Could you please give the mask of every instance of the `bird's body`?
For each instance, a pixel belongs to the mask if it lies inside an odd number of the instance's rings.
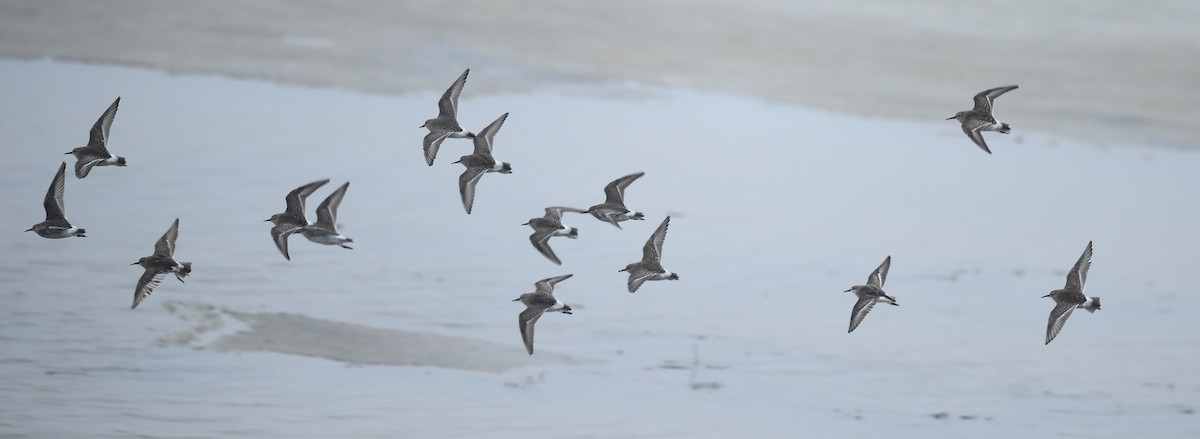
[[[1009,124],[1000,122],[994,117],[993,108],[994,100],[1001,95],[1019,87],[1016,85],[1012,85],[985,90],[979,93],[973,97],[975,105],[973,110],[961,111],[946,120],[954,119],[960,122],[963,132],[978,146],[987,153],[992,154],[982,135],[982,131],[994,131],[1006,134],[1011,133]]]
[[[466,69],[460,76],[443,94],[438,103],[439,113],[436,118],[426,120],[420,128],[427,128],[429,132],[423,139],[424,154],[428,165],[432,166],[442,143],[446,138],[472,138],[476,135],[470,132],[464,133],[457,120],[458,100],[470,70]]]
[[[72,226],[66,218],[64,198],[65,188],[65,175],[66,163],[62,162],[44,198],[44,208],[46,215],[46,219],[25,231],[33,231],[41,237],[53,239],[60,239],[74,236],[85,237],[86,229]]]
[[[66,153],[76,156],[75,175],[80,179],[85,178],[95,166],[126,166],[126,158],[113,156],[108,149],[109,132],[120,102],[119,96],[94,124],[90,131],[88,145],[76,148]]]
[[[490,172],[508,174],[512,172],[511,164],[506,162],[497,162],[492,156],[494,136],[506,120],[509,113],[505,113],[473,137],[474,145],[474,154],[462,156],[459,160],[453,163],[462,164],[466,169],[460,176],[460,193],[464,208],[469,215],[472,210],[477,184],[483,175]]]
[[[618,223],[629,220],[644,220],[644,214],[640,212],[631,212],[624,204],[624,190],[633,182],[644,175],[643,171],[618,178],[605,186],[606,202],[592,206],[584,212],[590,214],[597,219],[621,228]]]
[[[629,273],[627,286],[630,293],[636,292],[644,282],[659,280],[679,280],[678,274],[665,269],[661,263],[663,247],[670,219],[668,215],[651,236],[643,247],[643,257],[641,261],[629,264],[623,269],[618,271]]]
[[[291,260],[288,250],[288,239],[291,234],[302,231],[309,225],[304,213],[306,198],[323,185],[328,183],[329,179],[322,179],[299,187],[290,192],[285,198],[287,207],[283,213],[276,214],[265,220],[274,224],[270,232],[271,236],[277,247],[287,260]]]
[[[558,300],[553,294],[555,284],[572,277],[573,273],[560,276],[543,279],[535,283],[535,292],[523,294],[512,301],[520,301],[526,305],[526,310],[520,313],[518,317],[519,328],[528,354],[533,355],[534,325],[545,312],[561,312],[565,314],[572,314],[571,307]]]
[[[889,270],[891,259],[889,255],[882,264],[869,275],[867,283],[863,285],[855,285],[844,292],[853,292],[858,299],[853,308],[848,333],[853,332],[861,323],[865,317],[873,308],[875,304],[880,302],[898,306],[895,298],[888,295],[882,288]]]
[[[325,245],[337,245],[347,249],[353,249],[346,244],[354,241],[339,233],[336,228],[337,210],[350,183],[346,182],[325,199],[317,208],[317,222],[305,227],[300,231],[308,240]]]
[[[173,273],[180,282],[192,271],[192,262],[178,262],[173,259],[175,244],[178,234],[179,220],[176,219],[168,230],[156,243],[153,255],[141,258],[131,265],[141,265],[145,270],[136,285],[134,297],[131,309],[136,308],[159,284],[163,276],[168,273]]]
[[[1081,308],[1093,313],[1100,308],[1100,297],[1089,297],[1084,294],[1084,287],[1088,271],[1090,268],[1093,248],[1090,241],[1080,258],[1067,276],[1067,280],[1063,289],[1054,290],[1045,296],[1053,299],[1056,303],[1050,314],[1048,322],[1045,342],[1047,346],[1059,333],[1074,309]]]

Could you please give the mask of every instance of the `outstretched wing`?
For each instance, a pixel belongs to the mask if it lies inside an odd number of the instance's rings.
[[[493,151],[494,137],[505,121],[509,113],[505,113],[478,133],[473,139],[474,143],[474,154],[486,154],[490,155]]]
[[[606,196],[606,203],[624,206],[624,201],[623,201],[625,189],[633,182],[645,174],[643,172],[638,172],[617,179],[609,183],[604,189]]]
[[[535,282],[535,286],[536,292],[543,292],[552,296],[554,287],[558,283],[564,280],[571,278],[574,274],[568,274],[544,279]]]
[[[1091,265],[1093,248],[1090,241],[1081,256],[1070,272],[1068,273],[1066,283],[1064,289],[1071,291],[1083,293],[1088,271]]]
[[[460,95],[470,70],[466,69],[451,85],[442,96],[438,102],[440,118],[448,118],[456,120],[457,114],[457,106]]]
[[[482,167],[468,167],[460,176],[460,193],[462,200],[463,206],[467,213],[471,213],[475,196],[476,186],[482,176],[486,173],[487,169]]]
[[[670,216],[667,216],[657,229],[648,239],[643,248],[643,261],[657,261],[661,260],[662,253],[662,249],[665,239],[670,219]]]
[[[1050,313],[1047,330],[1045,344],[1050,343],[1062,329],[1065,323],[1077,305],[1069,302],[1058,302],[1055,307]]]
[[[135,309],[140,303],[144,299],[151,294],[153,290],[157,287],[163,278],[163,274],[147,267],[144,273],[139,279],[135,289],[135,293],[131,309]]]
[[[557,265],[561,265],[561,261],[556,255],[552,248],[549,246],[548,241],[555,231],[552,230],[538,230],[530,235],[530,240],[534,247],[544,256]]]
[[[324,200],[318,207],[316,211],[317,220],[316,224],[324,227],[331,231],[336,231],[336,226],[337,210],[341,202],[350,183],[346,182],[337,189]]]
[[[64,161],[58,170],[49,187],[44,200],[44,206],[46,214],[47,221],[60,220],[65,221],[65,206],[64,202],[65,184],[65,170],[66,164]]]
[[[564,212],[582,213],[586,212],[586,210],[568,207],[555,206],[553,207],[545,207],[545,213],[544,218],[549,219],[556,221],[561,221],[562,213]]]
[[[319,188],[330,181],[327,178],[306,184],[297,188],[290,192],[285,198],[287,205],[285,212],[293,214],[299,217],[305,217],[305,199]]]
[[[106,147],[110,129],[119,105],[120,97],[118,97],[106,110],[95,123],[91,129],[87,148],[95,151],[87,151],[90,153],[100,154],[107,157],[111,155],[108,151]]]
[[[290,261],[290,256],[288,250],[288,240],[289,236],[302,228],[302,226],[284,223],[274,226],[270,231],[272,238],[285,258]]]
[[[859,326],[866,316],[873,308],[878,299],[876,298],[865,295],[861,295],[852,310],[848,333],[852,332]]]
[[[632,271],[631,270],[628,281],[628,289],[630,293],[636,292],[642,284],[658,273],[647,270],[640,270],[636,272]]]
[[[1019,87],[1016,85],[1009,85],[1011,86],[1006,86],[989,89],[981,92],[974,96],[973,100],[975,104],[974,109],[985,111],[991,114],[994,103],[994,100],[1001,95]]]
[[[882,289],[886,279],[890,265],[891,260],[890,255],[886,257],[885,261],[870,274],[868,278],[867,285]]]
[[[962,130],[976,145],[989,154],[992,154],[982,135],[982,128],[990,124],[991,123],[981,120],[973,119],[975,120],[968,120],[962,124]]]
[[[519,328],[526,348],[529,355],[533,355],[534,328],[535,324],[548,307],[529,307],[519,314]]]
[[[438,152],[442,143],[453,131],[449,131],[435,130],[431,128],[429,133],[424,137],[423,144],[425,158],[429,166],[432,166]]]
[[[154,251],[155,256],[173,257],[175,249],[175,244],[178,234],[179,219],[176,218],[169,229],[164,234],[155,244]]]

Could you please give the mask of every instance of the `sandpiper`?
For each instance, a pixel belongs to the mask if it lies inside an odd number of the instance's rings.
[[[462,156],[458,161],[452,162],[464,165],[467,169],[460,175],[460,189],[463,205],[467,213],[471,214],[477,184],[484,173],[495,172],[506,174],[512,173],[511,163],[506,162],[497,163],[492,156],[493,146],[493,139],[497,131],[501,128],[509,113],[505,113],[473,137],[474,145],[474,154]]]
[[[525,346],[529,355],[533,355],[534,326],[543,313],[557,311],[566,314],[572,314],[572,308],[553,296],[553,291],[556,284],[573,276],[573,273],[560,276],[543,279],[535,283],[535,292],[523,294],[512,301],[522,301],[528,308],[519,314],[519,327]]]
[[[564,225],[561,220],[563,211],[580,213],[585,210],[567,207],[546,207],[544,217],[530,219],[525,225],[530,226],[534,231],[530,236],[530,241],[539,252],[557,265],[562,265],[560,260],[548,243],[549,238],[556,236],[563,236],[573,239],[577,239],[579,233],[577,228]]]
[[[36,224],[25,232],[32,231],[45,238],[58,239],[74,236],[85,237],[86,230],[72,226],[66,219],[64,211],[65,207],[64,200],[66,162],[62,162],[44,198],[44,207],[47,218],[42,222]]]
[[[620,229],[619,222],[629,220],[644,220],[644,214],[640,212],[635,212],[631,214],[624,204],[624,191],[633,182],[645,174],[643,172],[639,172],[616,179],[605,186],[606,202],[592,206],[584,213],[589,213],[596,218],[609,223]]]
[[[141,258],[131,265],[140,265],[145,268],[145,272],[139,279],[135,288],[135,293],[131,309],[135,309],[159,284],[164,274],[173,272],[180,282],[192,271],[192,262],[176,262],[173,258],[176,240],[178,235],[179,220],[177,217],[166,233],[156,242],[153,255]]]
[[[1061,330],[1074,309],[1081,308],[1093,313],[1100,308],[1100,297],[1088,297],[1084,295],[1084,287],[1091,262],[1093,250],[1092,242],[1089,242],[1080,258],[1068,274],[1064,289],[1052,290],[1048,295],[1042,297],[1051,297],[1056,303],[1049,316],[1045,344],[1049,344]]]
[[[853,308],[848,333],[853,332],[859,325],[877,302],[881,302],[899,306],[895,298],[888,295],[882,288],[886,280],[891,259],[889,255],[879,267],[874,270],[869,276],[866,285],[855,285],[844,292],[854,292],[858,299]]]
[[[468,131],[465,135],[457,120],[457,107],[459,97],[470,70],[466,69],[457,80],[453,82],[440,99],[438,103],[439,109],[439,115],[435,118],[426,120],[420,128],[426,128],[430,131],[424,138],[423,143],[425,158],[428,165],[432,166],[441,144],[447,137],[454,138],[472,138],[476,135]]]
[[[305,199],[317,189],[327,183],[330,179],[322,179],[299,187],[288,193],[285,199],[287,207],[283,213],[275,214],[263,222],[271,222],[275,224],[270,233],[277,246],[286,259],[290,260],[287,240],[290,235],[307,227],[308,223],[304,213],[305,207]]]
[[[646,280],[678,280],[679,276],[675,273],[665,270],[661,263],[662,249],[669,224],[670,216],[667,216],[643,247],[643,257],[641,261],[629,264],[618,272],[628,272],[629,276],[628,283],[628,291],[633,294]]]
[[[346,182],[325,199],[316,209],[317,222],[302,229],[302,233],[309,241],[327,245],[338,245],[347,249],[353,249],[345,244],[353,242],[353,240],[337,232],[336,228],[337,210],[350,183]]]
[[[982,149],[987,153],[992,154],[982,135],[982,131],[995,131],[1006,134],[1011,133],[1009,124],[996,121],[993,112],[993,105],[994,99],[1007,92],[1017,88],[1017,84],[1008,86],[994,88],[983,91],[974,96],[974,109],[966,111],[961,111],[946,120],[954,119],[959,121],[965,134],[969,137]]]
[[[94,166],[126,166],[126,159],[122,157],[115,157],[107,150],[107,144],[110,129],[119,105],[120,97],[118,97],[93,125],[90,132],[89,140],[86,146],[76,148],[64,154],[73,154],[77,160],[75,167],[75,175],[81,179],[86,177]]]

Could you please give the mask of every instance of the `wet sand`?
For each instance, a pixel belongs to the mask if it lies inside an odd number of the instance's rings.
[[[930,121],[943,119],[971,105],[970,96],[985,88],[1016,83],[1021,89],[1004,97],[996,111],[1020,133],[1054,133],[1105,145],[1151,145],[1198,148],[1200,125],[1195,124],[1195,102],[1200,101],[1200,4],[1186,1],[1125,2],[1120,0],[1044,2],[922,0],[918,2],[795,2],[768,0],[735,3],[651,1],[571,2],[543,1],[331,2],[314,0],[241,2],[229,0],[199,2],[128,0],[99,2],[23,0],[0,3],[0,56],[58,59],[139,66],[185,73],[209,73],[387,93],[439,90],[465,67],[472,67],[471,93],[586,90],[596,84],[632,82],[756,96],[769,101],[796,103],[844,113]],[[787,131],[804,129],[789,124],[761,129]]]

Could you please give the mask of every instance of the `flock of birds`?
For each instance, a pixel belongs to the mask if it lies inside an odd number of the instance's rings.
[[[472,139],[474,151],[454,162],[466,167],[458,180],[464,211],[471,213],[479,180],[487,173],[512,173],[511,163],[496,161],[493,155],[495,137],[507,118],[507,112],[477,133],[464,132],[457,119],[458,100],[469,73],[469,68],[455,80],[438,101],[439,114],[420,126],[430,131],[422,140],[426,163],[432,167],[443,142],[449,138]],[[337,210],[349,186],[347,181],[327,197],[316,209],[317,222],[309,224],[305,211],[306,198],[330,181],[324,178],[298,187],[286,195],[284,212],[273,215],[265,221],[274,223],[269,234],[283,256],[290,261],[288,238],[298,232],[312,242],[351,249],[352,240],[336,231]],[[585,209],[555,206],[545,208],[545,216],[530,219],[526,224],[534,230],[529,239],[535,249],[553,263],[561,265],[561,261],[549,245],[551,237],[578,238],[578,229],[563,224],[563,213],[588,214],[621,230],[620,222],[645,219],[645,214],[627,209],[624,200],[625,190],[645,173],[639,172],[617,178],[604,187],[605,201]],[[192,262],[177,262],[174,257],[180,222],[177,218],[155,244],[153,254],[131,264],[145,268],[135,287],[132,308],[136,308],[159,284],[167,274],[174,274],[181,283],[192,270]],[[1048,321],[1045,343],[1050,344],[1073,311],[1079,307],[1093,313],[1101,308],[1099,298],[1084,295],[1084,286],[1092,257],[1092,245],[1090,241],[1083,253],[1067,276],[1066,285],[1045,295],[1056,302]],[[91,127],[88,143],[67,153],[76,156],[75,175],[82,180],[97,166],[127,166],[126,159],[111,154],[108,149],[109,132],[120,102],[119,96]],[[572,308],[554,297],[554,286],[574,275],[568,274],[536,281],[534,292],[520,295],[517,299],[527,307],[518,317],[519,327],[527,352],[533,355],[534,325],[545,312],[572,313]],[[1012,85],[989,89],[974,95],[974,109],[959,112],[946,120],[957,120],[968,137],[985,152],[992,154],[982,135],[982,131],[1010,132],[1009,124],[997,121],[993,113],[994,99],[1018,87]],[[670,220],[667,215],[644,245],[642,259],[618,271],[628,273],[628,291],[634,294],[646,281],[679,280],[679,275],[662,267],[662,252]],[[72,226],[66,218],[64,200],[66,162],[62,162],[44,198],[46,219],[27,230],[46,238],[85,237],[86,229]],[[852,309],[848,332],[853,332],[878,302],[898,306],[896,299],[882,290],[892,261],[890,255],[869,275],[866,284],[853,286],[845,292],[853,292],[858,298]]]

